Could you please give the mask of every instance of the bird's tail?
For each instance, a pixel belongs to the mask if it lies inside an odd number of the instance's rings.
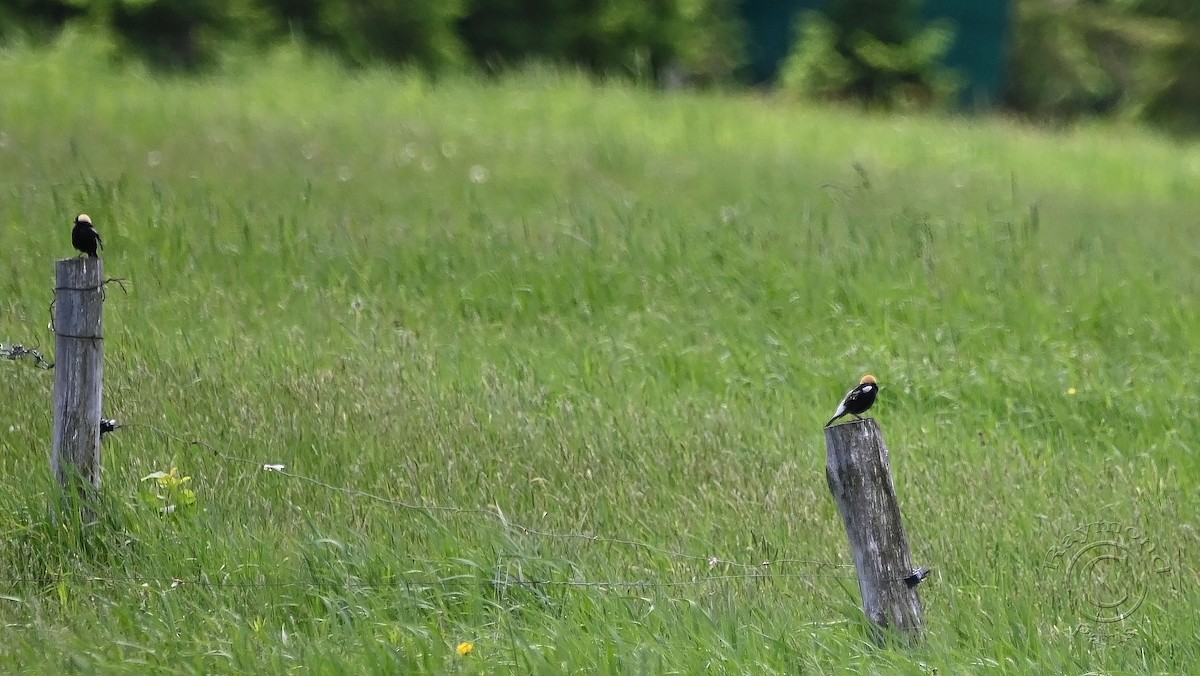
[[[841,417],[841,415],[836,415],[828,421],[824,427],[828,427],[834,423],[837,419]]]

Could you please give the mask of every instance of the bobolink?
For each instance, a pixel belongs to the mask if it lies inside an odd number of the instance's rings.
[[[837,419],[845,415],[850,414],[861,420],[860,414],[869,409],[875,402],[879,387],[874,376],[867,374],[861,379],[859,384],[847,393],[837,408],[834,416],[827,423],[825,427],[832,425]]]
[[[75,248],[90,257],[94,258],[98,257],[97,250],[103,248],[102,238],[93,225],[90,217],[86,214],[79,214],[74,221],[74,227],[72,231],[72,243]]]

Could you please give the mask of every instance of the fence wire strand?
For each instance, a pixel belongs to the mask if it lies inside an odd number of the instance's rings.
[[[383,496],[359,489],[336,485],[289,470],[283,465],[272,464],[230,455],[199,439],[187,439],[147,424],[137,423],[123,425],[127,428],[144,428],[175,441],[204,448],[216,457],[228,461],[257,466],[265,471],[319,487],[326,490],[364,499],[401,509],[425,512],[431,516],[436,513],[479,515],[497,520],[504,526],[528,536],[551,539],[578,540],[594,543],[630,547],[661,554],[674,559],[705,562],[710,568],[721,566],[751,570],[786,565],[805,565],[817,568],[850,569],[853,565],[798,558],[774,559],[755,563],[740,562],[713,556],[690,554],[634,540],[581,533],[566,533],[540,530],[510,521],[499,509],[495,511],[483,508],[417,504]]]
[[[493,509],[412,503],[351,487],[341,486],[292,471],[285,466],[233,455],[204,440],[173,433],[147,423],[119,424],[120,429],[144,429],[166,439],[198,448],[223,461],[254,467],[262,472],[329,491],[399,509],[422,512],[431,517],[435,514],[470,515],[489,518],[522,535],[542,539],[572,540],[638,549],[681,561],[701,562],[710,570],[721,568],[745,571],[739,574],[696,575],[681,579],[595,580],[534,579],[517,572],[498,570],[489,578],[475,578],[503,587],[533,587],[612,590],[617,589],[662,589],[742,582],[760,583],[773,580],[827,578],[854,579],[853,565],[802,558],[781,558],[754,562],[736,561],[712,555],[698,555],[631,539],[592,534],[542,530],[510,521],[498,507]],[[57,575],[54,580],[70,578],[76,581],[103,584],[131,584],[168,589],[190,586],[213,588],[332,587],[361,590],[444,585],[454,578],[402,579],[387,583],[354,581],[302,580],[238,582],[234,581],[215,581],[204,573],[200,578],[128,576]],[[0,578],[4,584],[38,584],[47,581],[34,578]],[[808,566],[814,570],[806,573],[788,573],[775,570],[786,565]]]
[[[41,353],[41,352],[35,349],[26,347],[20,344],[0,344],[0,356],[10,360],[15,361],[25,357],[30,357],[38,367],[44,370],[49,370],[54,368],[54,364],[47,361]]]
[[[852,565],[811,559],[785,558],[752,562],[736,561],[712,555],[698,555],[635,540],[584,533],[559,532],[537,529],[509,520],[497,505],[493,509],[412,503],[351,487],[337,485],[292,471],[285,466],[232,455],[199,438],[188,438],[145,423],[121,424],[112,419],[109,433],[119,429],[144,429],[167,439],[202,449],[222,461],[257,467],[260,471],[333,492],[399,509],[422,512],[431,517],[435,514],[470,515],[485,517],[499,522],[503,527],[532,538],[578,541],[637,549],[680,561],[701,562],[710,570],[721,568],[745,571],[741,574],[711,574],[671,580],[539,580],[498,570],[490,580],[495,585],[579,589],[670,588],[739,581],[760,582],[768,580],[825,577],[853,579],[853,574],[844,574]],[[77,574],[51,575],[55,580],[70,579],[80,582],[112,584],[124,583],[145,586],[161,585],[168,589],[190,586],[218,588],[317,587],[334,586],[335,582],[320,580],[262,581],[250,582],[212,581],[206,573],[195,579],[134,576],[97,576]],[[19,344],[0,344],[0,356],[14,361],[30,357],[40,369],[49,370],[55,368],[39,351]],[[359,589],[444,585],[449,579],[401,580],[386,584],[344,582],[336,586]],[[46,578],[0,578],[3,584],[45,584]],[[815,570],[809,573],[782,573],[773,569],[786,565],[808,566]],[[107,278],[100,287],[114,283],[126,294],[125,278]],[[48,306],[52,331],[54,301]]]

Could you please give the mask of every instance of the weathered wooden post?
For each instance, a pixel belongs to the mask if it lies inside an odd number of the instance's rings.
[[[52,469],[59,483],[65,487],[78,483],[85,491],[99,489],[101,476],[100,438],[103,359],[103,264],[100,258],[76,258],[57,261],[53,324],[55,335],[55,379],[53,393]]]
[[[927,571],[914,570],[891,475],[888,451],[878,425],[871,418],[825,428],[827,463],[827,480],[842,517],[856,566],[864,612],[867,618],[880,628],[894,630],[911,643],[920,639],[924,623],[923,609],[916,587]],[[876,632],[875,640],[884,641],[884,632]]]

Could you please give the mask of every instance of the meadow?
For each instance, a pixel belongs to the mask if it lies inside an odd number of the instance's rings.
[[[351,73],[284,50],[218,76],[174,79],[116,66],[78,36],[52,48],[0,51],[0,342],[54,350],[47,324],[55,260],[70,256],[70,220],[87,211],[104,237],[106,275],[125,279],[126,293],[110,285],[105,306],[105,413],[127,425],[104,441],[103,519],[86,527],[49,521],[50,373],[25,362],[0,362],[0,670],[10,673],[898,673],[1181,673],[1200,660],[1198,392],[1200,146],[1108,124],[1052,131],[997,119],[872,114],[786,102],[759,94],[668,92],[538,68],[492,81],[466,77],[437,80],[386,70]],[[928,628],[922,646],[875,648],[868,639],[842,524],[826,486],[823,425],[846,390],[868,371],[884,385],[872,414],[884,431],[915,562],[934,570],[921,588]],[[1119,623],[1093,617],[1108,600],[1129,611]],[[189,481],[174,488],[147,476],[174,469]]]

